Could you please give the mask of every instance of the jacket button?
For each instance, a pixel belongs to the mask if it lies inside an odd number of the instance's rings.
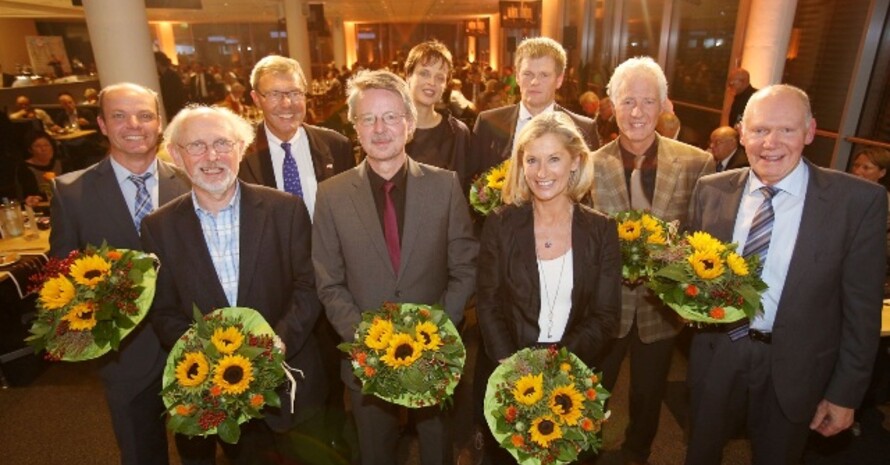
[[[395,291],[395,296],[398,298],[402,297],[401,296],[401,292],[402,291],[399,290]]]

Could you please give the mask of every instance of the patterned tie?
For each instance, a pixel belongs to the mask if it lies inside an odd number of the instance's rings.
[[[775,218],[774,210],[772,204],[772,199],[782,190],[772,186],[764,186],[759,189],[764,197],[763,201],[755,213],[748,235],[743,253],[744,258],[756,255],[760,258],[757,270],[757,274],[761,274],[766,260],[770,245],[772,231]],[[730,340],[735,341],[747,335],[749,327],[746,324],[730,331]]]
[[[303,193],[298,168],[295,159],[291,152],[291,144],[287,142],[283,142],[281,145],[285,153],[283,167],[284,189],[287,192],[298,196],[303,197]]]
[[[139,231],[142,219],[152,211],[153,207],[151,197],[147,188],[146,183],[147,179],[152,176],[152,172],[147,172],[141,175],[131,175],[127,178],[136,185],[137,190],[135,198],[134,221],[137,232]]]
[[[383,215],[384,225],[384,234],[387,247],[394,272],[398,275],[400,264],[400,241],[396,211],[392,197],[391,192],[395,186],[394,182],[390,181],[386,181],[383,186],[385,197],[385,202]]]

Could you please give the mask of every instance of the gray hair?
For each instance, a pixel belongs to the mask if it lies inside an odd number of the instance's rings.
[[[291,58],[275,55],[271,55],[265,57],[256,63],[251,73],[250,82],[252,88],[258,91],[258,84],[262,77],[273,74],[287,75],[290,74],[296,75],[303,88],[304,92],[307,88],[307,81],[300,64],[295,60]]]
[[[654,80],[658,88],[660,103],[664,104],[667,99],[668,91],[667,81],[663,71],[659,65],[650,57],[646,56],[629,58],[619,65],[615,70],[607,86],[607,93],[613,100],[619,98],[618,92],[627,81],[634,77],[642,75],[647,75]]]
[[[356,108],[357,100],[361,93],[367,90],[374,89],[379,89],[389,91],[399,96],[403,102],[407,119],[412,122],[416,122],[417,118],[417,111],[410,92],[407,82],[397,75],[391,72],[382,70],[374,71],[364,70],[357,73],[347,84],[347,93],[348,115],[350,121],[354,122],[356,118]]]
[[[178,113],[168,125],[163,135],[168,152],[173,152],[172,146],[177,144],[186,124],[189,120],[199,116],[213,116],[226,122],[229,127],[234,140],[243,144],[238,156],[242,156],[245,148],[253,142],[255,135],[254,128],[250,123],[227,108],[221,107],[213,107],[191,103]]]

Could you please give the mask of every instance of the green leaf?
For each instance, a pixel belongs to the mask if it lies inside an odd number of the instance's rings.
[[[236,444],[240,438],[240,429],[236,420],[231,417],[227,417],[217,428],[217,432],[221,440],[230,444]]]
[[[674,263],[667,266],[655,273],[655,276],[673,280],[673,281],[682,282],[686,280],[687,278],[683,264],[678,262],[679,263]]]
[[[262,393],[264,397],[266,404],[271,407],[280,408],[281,406],[281,401],[280,397],[276,392],[271,390],[267,390]]]
[[[405,371],[402,377],[403,386],[409,391],[418,392],[424,392],[429,389],[429,382],[423,375],[420,370],[413,366],[404,369]]]

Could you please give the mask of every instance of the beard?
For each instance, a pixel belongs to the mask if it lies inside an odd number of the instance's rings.
[[[213,195],[219,195],[225,193],[235,182],[237,178],[234,172],[227,166],[213,162],[195,166],[189,176],[193,185]],[[207,180],[202,170],[206,169],[222,169],[223,178],[213,181]]]

